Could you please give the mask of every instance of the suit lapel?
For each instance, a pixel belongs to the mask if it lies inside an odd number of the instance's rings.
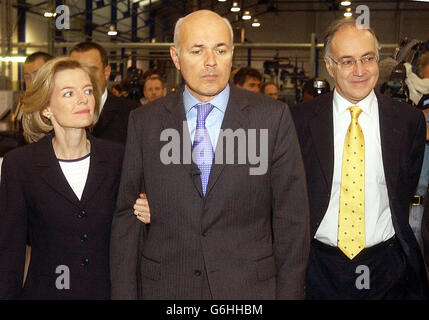
[[[183,102],[183,90],[178,90],[175,95],[165,107],[168,112],[168,116],[164,119],[161,131],[168,129],[173,129],[178,132],[181,139],[180,144],[181,148],[180,167],[184,169],[186,173],[191,179],[196,189],[199,193],[201,197],[203,197],[202,186],[198,168],[196,164],[194,164],[191,158],[192,154],[192,144],[188,127],[186,121],[185,109]]]
[[[324,174],[325,180],[329,191],[332,186],[334,159],[333,115],[333,95],[329,94],[325,99],[321,99],[315,109],[314,116],[310,121],[310,129],[313,141],[320,164]]]
[[[98,133],[104,129],[111,121],[113,119],[117,116],[117,109],[121,107],[121,106],[115,99],[112,93],[108,92],[107,98],[102,111],[98,120],[94,128],[94,131],[98,132]]]
[[[384,170],[387,187],[390,195],[396,185],[397,179],[399,173],[400,157],[401,156],[400,147],[401,133],[397,125],[400,121],[397,111],[384,99],[382,95],[376,93],[378,104],[379,112],[380,134],[383,163]]]
[[[39,141],[40,148],[35,154],[35,160],[36,166],[40,167],[40,173],[43,180],[56,192],[62,195],[66,199],[75,205],[79,207],[79,199],[78,199],[69,185],[62,171],[58,161],[55,155],[52,144],[52,135],[48,135]]]
[[[221,128],[221,130],[230,129],[234,132],[238,129],[248,129],[248,118],[245,113],[245,108],[249,103],[246,95],[242,95],[239,90],[230,85],[230,95],[227,107],[225,113]],[[226,148],[226,144],[222,142],[221,136],[219,136],[215,150],[215,157],[216,159],[216,154],[220,152],[220,148],[223,148],[223,158],[220,164],[213,162],[211,169],[208,183],[206,193],[206,198],[218,180],[225,166]],[[234,152],[237,152],[238,148],[234,148]],[[247,137],[247,131],[246,134]]]
[[[92,198],[95,193],[103,183],[104,178],[111,173],[107,172],[106,168],[103,164],[108,160],[109,156],[100,147],[96,142],[93,136],[88,133],[87,132],[87,136],[91,143],[91,148],[90,163],[89,170],[85,186],[82,194],[81,201],[83,204]]]

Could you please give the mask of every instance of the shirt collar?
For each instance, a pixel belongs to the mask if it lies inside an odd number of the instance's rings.
[[[101,98],[100,104],[100,108],[99,112],[100,114],[102,110],[107,99],[108,92],[106,87],[105,90],[102,95]]]
[[[373,89],[372,91],[362,100],[355,104],[353,104],[339,94],[335,88],[334,90],[333,105],[336,112],[339,113],[346,112],[349,107],[353,106],[357,106],[362,109],[363,112],[367,114],[371,114],[374,103],[375,100],[376,102],[376,96]]]
[[[212,99],[205,103],[209,103],[222,112],[225,113],[229,98],[230,94],[230,88],[228,83],[227,86],[217,95]],[[202,102],[195,98],[189,91],[186,85],[185,84],[185,88],[183,92],[183,100],[186,114],[197,104]]]

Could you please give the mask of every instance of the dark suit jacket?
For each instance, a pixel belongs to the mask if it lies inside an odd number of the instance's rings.
[[[427,196],[424,200],[424,210],[422,220],[421,230],[423,245],[423,253],[426,266],[427,268],[428,273],[429,271],[429,200]]]
[[[168,143],[160,140],[160,133],[167,128],[176,129],[181,146],[192,147],[187,127],[181,91],[156,101],[136,110],[131,113],[117,208],[112,224],[111,253],[111,263],[112,299],[248,299],[303,298],[305,273],[309,250],[308,204],[306,194],[304,169],[294,126],[287,106],[266,96],[231,87],[230,97],[222,125],[223,129],[229,128],[235,131],[240,128],[247,129],[268,129],[268,143],[261,142],[267,148],[268,162],[268,172],[264,175],[249,175],[249,164],[213,164],[211,171],[205,199],[203,196],[199,171],[195,164],[161,164],[160,151]],[[151,222],[149,230],[138,222],[132,212],[132,207],[139,192],[146,192],[151,210]]]
[[[135,101],[127,99],[124,99],[117,97],[109,91],[108,92],[107,99],[97,122],[93,129],[92,133],[95,137],[120,143],[125,145],[127,133],[128,121],[130,111],[138,107],[139,103]]]
[[[89,135],[91,143],[91,155],[89,171],[84,191],[80,202],[70,187],[60,167],[52,146],[52,135],[48,135],[38,142],[16,149],[6,154],[2,166],[0,194],[0,299],[110,299],[109,258],[109,249],[110,231],[120,177],[123,147],[118,144],[97,139]],[[56,278],[65,274],[64,270],[56,274],[56,268],[62,265],[67,266],[70,272],[70,290],[57,290]],[[32,246],[31,259],[25,286],[22,288],[27,233]]]
[[[424,266],[417,242],[409,224],[409,209],[410,201],[415,192],[422,164],[424,153],[426,126],[423,114],[420,110],[377,93],[379,109],[380,132],[383,163],[394,229],[406,256],[409,269],[409,278],[407,282],[412,293],[418,298],[427,295],[427,280],[424,270]],[[333,93],[330,93],[291,108],[296,127],[306,170],[310,209],[311,238],[313,238],[326,212],[329,203],[332,184],[334,162],[333,127]]]

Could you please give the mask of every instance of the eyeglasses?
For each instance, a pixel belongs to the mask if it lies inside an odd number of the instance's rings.
[[[327,57],[342,68],[345,69],[351,69],[356,65],[357,61],[361,62],[363,66],[368,66],[378,61],[377,57],[373,54],[369,54],[357,59],[353,57],[346,57],[342,58],[338,61],[337,61],[330,57]]]

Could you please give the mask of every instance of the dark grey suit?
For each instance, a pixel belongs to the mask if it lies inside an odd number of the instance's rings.
[[[182,91],[158,100],[132,112],[129,121],[128,136],[117,207],[112,226],[111,249],[112,299],[302,299],[304,295],[304,281],[309,249],[309,229],[308,204],[304,170],[294,125],[287,105],[260,94],[256,94],[232,87],[228,104],[222,125],[222,129],[268,129],[268,172],[264,175],[249,175],[250,164],[213,164],[205,197],[203,197],[199,170],[195,164],[162,164],[160,160],[160,150],[167,142],[159,141],[162,129],[175,128],[189,148],[191,143],[186,125],[183,133],[184,110]],[[151,210],[151,225],[148,229],[135,218],[132,207],[139,192],[146,192]]]

